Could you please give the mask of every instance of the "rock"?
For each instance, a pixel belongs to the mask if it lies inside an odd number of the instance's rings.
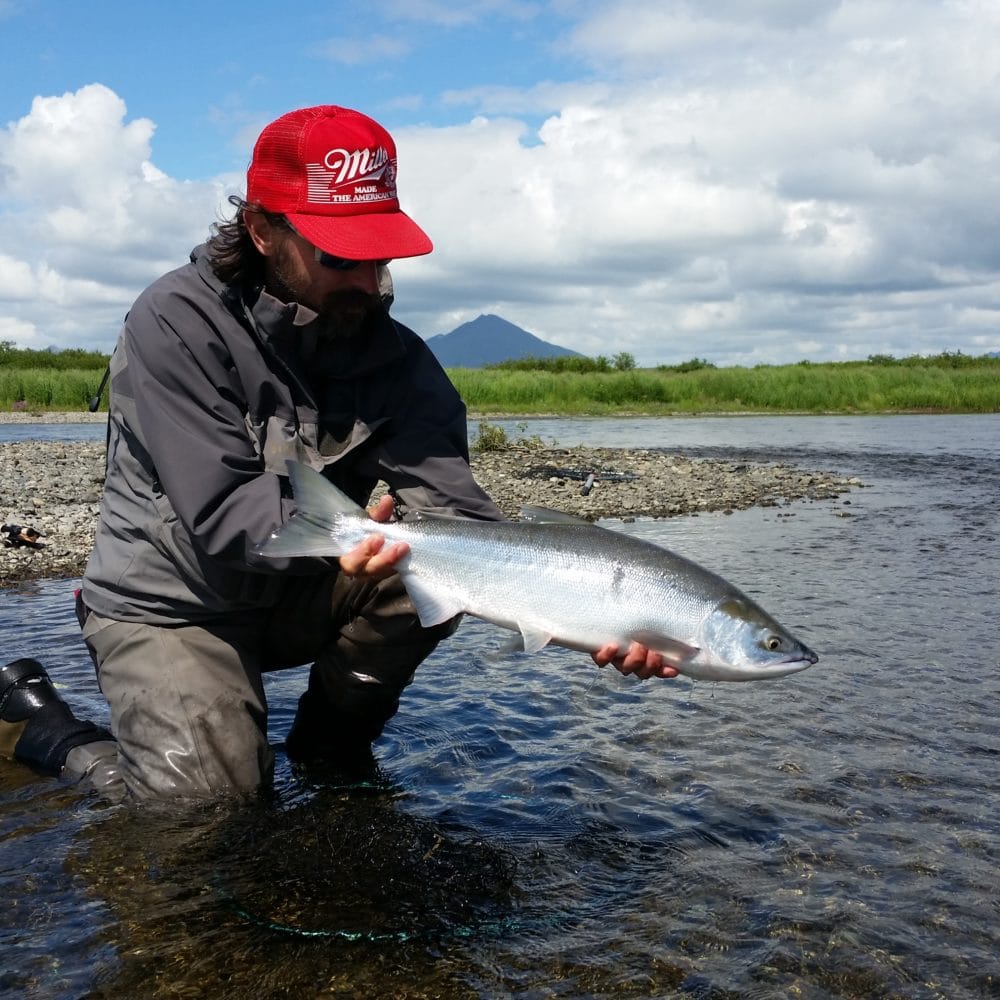
[[[550,507],[592,520],[607,517],[669,517],[713,511],[730,512],[757,505],[773,507],[801,499],[831,499],[863,485],[858,479],[778,465],[753,465],[693,458],[643,449],[547,448],[518,442],[500,451],[473,454],[472,467],[477,480],[507,515],[515,518],[526,503]],[[34,527],[44,535],[42,548],[0,546],[0,587],[28,579],[80,577],[84,570],[96,529],[104,468],[104,442],[59,443],[24,441],[0,444],[0,512],[4,523]],[[582,488],[588,472],[597,473],[591,489],[583,496]]]

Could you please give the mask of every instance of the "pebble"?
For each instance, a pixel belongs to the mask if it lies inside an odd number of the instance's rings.
[[[716,511],[730,512],[755,506],[778,507],[801,501],[829,501],[863,484],[856,478],[798,468],[779,463],[756,465],[693,458],[645,449],[558,448],[517,441],[498,451],[473,453],[472,465],[477,481],[509,517],[517,517],[523,504],[546,506],[588,519],[649,517],[662,518]],[[90,550],[99,511],[104,474],[104,442],[0,442],[0,516],[3,524],[34,528],[43,534],[40,547],[0,545],[0,588],[25,580],[82,576]],[[582,489],[587,473],[595,473],[595,482],[585,495]]]

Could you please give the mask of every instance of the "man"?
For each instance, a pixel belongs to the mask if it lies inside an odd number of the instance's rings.
[[[120,781],[134,799],[211,796],[257,789],[268,781],[274,760],[267,738],[262,671],[312,662],[311,673],[285,746],[292,760],[346,765],[366,758],[419,664],[457,622],[423,630],[393,565],[407,553],[405,544],[387,545],[377,532],[341,559],[261,560],[252,550],[295,512],[285,465],[292,458],[318,469],[362,505],[381,479],[391,490],[370,512],[375,522],[434,510],[485,520],[504,516],[475,482],[469,469],[464,405],[422,340],[387,314],[392,298],[388,261],[430,253],[432,241],[398,206],[395,142],[377,122],[351,109],[323,106],[292,111],[266,127],[257,141],[247,178],[247,198],[188,263],[143,291],[129,313],[112,359],[107,476],[95,544],[84,578],[79,618],[110,708],[114,739],[60,707],[40,665],[27,659],[0,669],[0,697],[13,696],[5,724],[22,728],[13,753],[43,769],[101,774],[106,788]],[[637,644],[624,653],[609,645],[593,658],[644,677],[676,675],[659,657]]]

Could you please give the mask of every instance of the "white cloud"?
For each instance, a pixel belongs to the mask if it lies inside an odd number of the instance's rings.
[[[716,4],[632,0],[619,3],[554,5],[563,16],[578,18],[556,47],[590,67],[578,80],[542,80],[525,87],[461,84],[435,96],[409,79],[419,117],[434,102],[470,109],[468,120],[458,125],[397,127],[402,202],[436,242],[433,256],[395,264],[398,316],[429,337],[484,312],[496,312],[547,339],[592,354],[630,350],[642,364],[704,356],[718,363],[784,361],[952,350],[1000,350],[1000,50],[1000,8],[994,0],[915,0],[903,8],[886,0],[725,0]],[[180,182],[154,166],[155,128],[146,118],[129,119],[120,96],[96,84],[60,97],[38,98],[28,114],[0,134],[0,296],[0,330],[22,330],[35,343],[111,346],[118,318],[144,284],[185,257],[241,177]],[[388,16],[422,22],[414,47],[434,25],[484,24],[514,15],[529,25],[535,6],[505,10],[495,2],[458,6],[429,1],[388,6]],[[380,106],[400,110],[413,95],[387,94]],[[372,32],[375,49],[393,38]]]
[[[789,353],[808,349],[813,358],[867,355],[872,347],[893,353],[1000,347],[1000,301],[983,294],[1000,272],[1000,89],[997,85],[998,48],[983,31],[997,24],[997,5],[915,3],[903,18],[895,5],[848,2],[813,6],[810,17],[798,16],[801,5],[774,1],[750,5],[610,4],[577,28],[568,42],[605,71],[600,88],[561,93],[564,102],[533,135],[517,118],[480,116],[464,127],[407,134],[401,183],[416,216],[438,240],[437,260],[398,265],[399,308],[412,301],[414,319],[436,334],[480,311],[476,298],[489,283],[496,311],[547,338],[592,353],[628,349],[647,363],[714,351],[717,360],[798,360]],[[512,92],[494,88],[451,95],[451,99],[477,100],[493,114],[519,115],[540,107],[542,91]],[[441,289],[470,300],[467,313],[434,313]]]
[[[448,106],[472,106],[483,115],[514,116],[519,115],[534,116],[540,114],[548,115],[566,106],[581,103],[585,104],[608,98],[612,88],[600,81],[580,82],[563,82],[541,81],[529,87],[517,87],[499,84],[445,90],[440,96],[442,103]]]
[[[19,300],[27,302],[33,300],[35,282],[30,267],[24,262],[0,253],[0,300]]]
[[[154,124],[143,118],[127,121],[125,103],[105,85],[93,84],[62,96],[36,98],[29,113],[0,133],[0,231],[3,237],[4,277],[0,279],[0,314],[9,329],[30,329],[41,346],[111,346],[122,316],[139,290],[162,271],[175,266],[195,243],[206,235],[224,195],[224,184],[174,181],[150,161]]]
[[[23,347],[38,347],[35,342],[38,334],[33,324],[24,320],[14,317],[0,315],[0,341],[13,343]]]

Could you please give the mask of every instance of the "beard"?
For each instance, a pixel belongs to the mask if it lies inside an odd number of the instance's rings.
[[[283,254],[279,253],[274,262],[270,291],[278,298],[287,303],[295,302],[316,312],[315,330],[321,340],[348,340],[361,334],[375,315],[384,309],[381,296],[350,288],[334,291],[317,300],[310,296],[308,288],[290,272]]]
[[[317,331],[321,340],[346,340],[362,334],[376,313],[382,309],[380,296],[369,294],[357,289],[348,289],[330,293],[324,297],[321,307],[317,312]]]

